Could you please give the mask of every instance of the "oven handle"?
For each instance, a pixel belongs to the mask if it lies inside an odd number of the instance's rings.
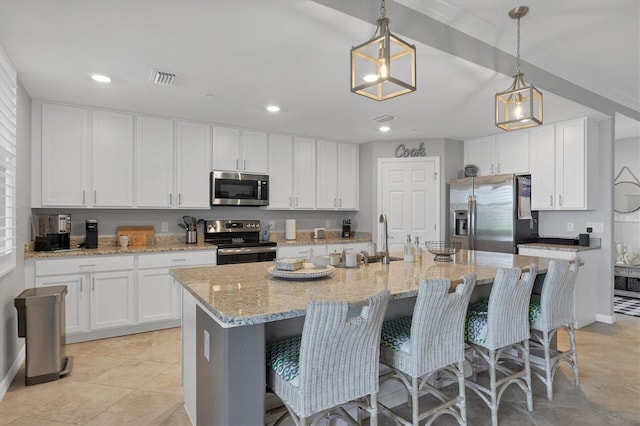
[[[277,247],[275,246],[267,247],[252,247],[230,248],[218,248],[217,255],[224,255],[245,254],[264,253],[277,252]]]

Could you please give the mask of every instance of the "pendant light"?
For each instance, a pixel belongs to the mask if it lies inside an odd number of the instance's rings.
[[[509,17],[513,19],[517,19],[517,55],[516,68],[513,82],[509,88],[505,91],[495,95],[495,125],[507,131],[525,128],[543,124],[543,116],[542,95],[540,91],[531,85],[527,85],[524,80],[524,76],[520,69],[520,19],[528,13],[529,9],[527,6],[521,6],[509,11]]]
[[[415,46],[407,43],[390,32],[389,27],[389,20],[386,16],[385,0],[381,1],[380,16],[377,20],[377,28],[372,38],[364,43],[351,48],[351,91],[366,97],[380,101],[415,91],[416,87],[416,75]]]

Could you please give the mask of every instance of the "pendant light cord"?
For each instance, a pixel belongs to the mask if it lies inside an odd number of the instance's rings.
[[[516,74],[520,74],[520,59],[519,61],[520,55],[520,15],[518,15],[517,20],[517,47]]]

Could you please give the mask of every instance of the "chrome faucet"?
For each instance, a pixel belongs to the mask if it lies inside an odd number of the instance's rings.
[[[383,246],[381,251],[376,253],[376,255],[382,256],[382,263],[386,265],[389,261],[389,257],[388,234],[388,229],[387,218],[386,214],[382,213],[379,217],[379,223],[383,223],[383,233],[384,233],[382,241],[384,245]]]

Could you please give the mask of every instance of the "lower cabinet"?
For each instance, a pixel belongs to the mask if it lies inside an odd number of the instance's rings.
[[[67,341],[69,343],[179,326],[181,315],[181,288],[168,273],[171,268],[205,265],[216,265],[215,250],[201,251],[107,256],[93,256],[58,259],[37,259],[34,263],[27,262],[27,278],[33,277],[35,287],[66,285],[65,314]]]
[[[342,252],[343,250],[349,252],[359,252],[363,250],[370,251],[371,243],[363,242],[353,242],[349,243],[321,244],[286,246],[278,246],[277,251],[277,256],[280,258],[292,258],[309,257],[309,250],[313,250],[313,255],[326,255],[333,252]]]

